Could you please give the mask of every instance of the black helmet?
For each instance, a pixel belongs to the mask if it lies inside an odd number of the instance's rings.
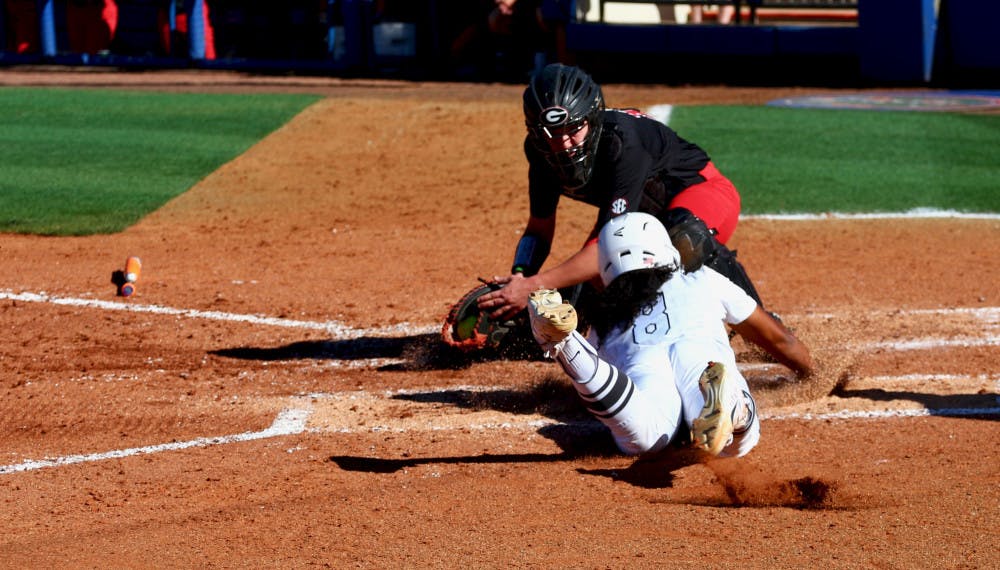
[[[605,106],[601,88],[588,74],[579,68],[556,63],[546,66],[532,77],[522,97],[529,140],[545,157],[561,181],[564,190],[572,191],[581,187],[589,181],[593,170],[595,155],[602,128],[602,123],[599,116]],[[549,144],[553,129],[572,132],[574,127],[581,127],[585,124],[589,126],[588,135],[582,143],[569,149],[553,151]]]

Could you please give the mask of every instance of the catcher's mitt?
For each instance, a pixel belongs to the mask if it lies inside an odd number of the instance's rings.
[[[506,336],[519,326],[515,321],[497,321],[480,312],[477,303],[478,298],[487,293],[495,290],[500,286],[495,284],[482,284],[465,294],[451,309],[444,323],[442,330],[442,339],[448,345],[466,351],[471,351],[485,349],[499,349]]]

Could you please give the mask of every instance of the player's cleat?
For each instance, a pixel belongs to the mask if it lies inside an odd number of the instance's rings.
[[[552,289],[541,289],[531,293],[528,301],[531,330],[536,340],[541,346],[548,356],[555,357],[560,351],[566,338],[576,329],[578,321],[577,313],[572,305],[563,302],[559,291]]]
[[[735,389],[730,375],[722,363],[710,362],[699,379],[699,387],[705,399],[704,407],[692,425],[692,438],[695,446],[713,455],[717,455],[733,441],[733,432],[746,429],[752,415],[740,393]]]

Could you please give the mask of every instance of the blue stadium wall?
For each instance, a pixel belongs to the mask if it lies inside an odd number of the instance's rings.
[[[773,79],[804,77],[835,77],[885,84],[973,83],[994,86],[1000,84],[1000,0],[859,0],[857,26],[802,25],[708,26],[575,23],[568,28],[570,49],[593,60],[595,66],[607,60],[609,68],[619,68],[631,61],[637,62],[632,73],[647,80],[661,80],[682,69],[703,79],[712,79],[713,74],[726,74],[719,79],[766,77]]]
[[[34,0],[38,23],[37,45],[33,50],[18,54],[12,47],[12,6],[33,0],[2,0],[0,14],[0,65],[36,64],[156,67],[187,67],[312,72],[340,75],[374,75],[398,73],[421,79],[450,78],[440,66],[448,43],[446,17],[461,0],[401,0],[394,14],[375,14],[373,0],[288,0],[281,2],[222,0],[118,0],[119,26],[111,49],[91,54],[74,53],[68,48],[66,5],[70,0]],[[997,85],[1000,81],[1000,35],[996,31],[1000,16],[1000,0],[859,0],[857,26],[807,26],[744,25],[732,26],[638,25],[569,22],[566,42],[581,64],[617,70],[625,81],[667,81],[695,68],[704,80],[727,81],[736,74],[750,75],[771,70],[777,79],[795,80],[797,73],[807,70],[819,77],[857,79],[878,83]],[[197,14],[205,1],[211,6],[216,58],[205,58],[204,33],[193,16],[187,32],[165,50],[158,25],[165,8],[172,14]],[[374,30],[387,18],[396,19],[415,31],[412,52],[379,53]]]

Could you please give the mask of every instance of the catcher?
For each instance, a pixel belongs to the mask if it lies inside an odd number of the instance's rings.
[[[597,283],[597,237],[599,229],[614,216],[635,211],[653,214],[666,226],[688,272],[706,264],[737,284],[760,305],[760,298],[745,271],[726,244],[735,229],[740,211],[740,197],[734,185],[716,169],[706,152],[665,125],[634,110],[606,109],[601,87],[579,68],[551,63],[533,76],[524,92],[523,103],[527,129],[524,151],[529,163],[529,187],[530,217],[516,248],[510,275],[492,278],[499,287],[478,297],[478,307],[493,319],[509,319],[526,309],[529,293],[541,288],[564,289],[588,282]],[[568,259],[544,272],[539,272],[549,253],[555,230],[557,205],[562,195],[596,206],[599,210],[592,234],[582,249]]]
[[[613,218],[599,234],[600,279],[606,288],[600,295],[592,319],[591,343],[576,331],[577,316],[572,304],[563,303],[559,292],[543,289],[531,293],[529,301],[530,326],[539,345],[562,366],[588,410],[610,429],[619,449],[630,455],[658,451],[689,429],[694,446],[714,456],[744,456],[759,440],[759,420],[749,386],[737,367],[724,322],[804,378],[814,371],[809,350],[794,335],[764,311],[745,292],[707,266],[689,273],[681,270],[681,258],[662,224],[650,214],[631,213]]]

